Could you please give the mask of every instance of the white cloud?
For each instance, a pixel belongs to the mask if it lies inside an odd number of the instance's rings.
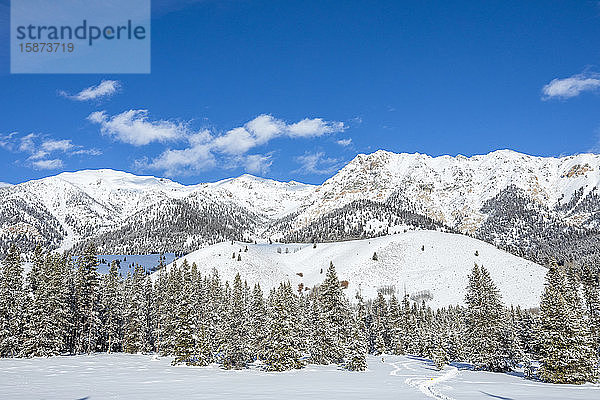
[[[15,144],[13,139],[17,134],[18,136],[18,132],[13,132],[5,136],[0,136],[0,147],[13,152]]]
[[[272,164],[271,155],[252,154],[245,157],[244,164],[245,170],[250,173],[255,174],[266,174],[269,170]]]
[[[346,147],[352,144],[352,139],[350,138],[346,138],[348,139],[341,139],[336,141],[336,143],[342,146]]]
[[[35,169],[46,170],[58,169],[63,167],[63,161],[60,159],[49,159],[45,160],[40,160],[32,162],[32,164]]]
[[[319,118],[309,119],[307,118],[292,124],[287,123],[270,115],[262,114],[247,123],[242,127],[238,127],[230,130],[223,135],[217,136],[214,140],[215,148],[224,153],[231,155],[239,155],[244,154],[254,147],[264,144],[277,137],[285,136],[291,138],[308,138],[321,136],[330,133],[339,132],[345,130],[345,125],[341,122],[329,122]]]
[[[39,160],[47,157],[50,153],[46,151],[42,150],[37,150],[27,159],[30,160]]]
[[[45,135],[32,133],[20,137],[16,131],[6,136],[0,136],[0,146],[10,151],[20,153],[24,153],[28,156],[25,161],[27,165],[36,169],[55,169],[62,168],[64,161],[56,156],[71,156],[80,154],[93,155],[99,155],[103,153],[96,149],[86,149],[81,146],[73,144],[70,139],[57,140],[49,138]]]
[[[579,74],[568,78],[559,79],[555,79],[543,87],[542,92],[542,99],[547,100],[555,98],[564,99],[575,97],[586,91],[593,91],[600,88],[600,76],[597,74]]]
[[[35,133],[31,133],[21,138],[20,139],[20,143],[18,149],[19,151],[24,152],[29,152],[33,153],[35,150],[34,138],[38,137]]]
[[[150,162],[148,159],[138,160],[134,163],[137,169],[150,169],[164,171],[167,176],[174,176],[180,174],[187,174],[204,170],[214,167],[216,164],[216,160],[211,150],[211,146],[207,143],[211,138],[209,131],[202,131],[188,137],[190,146],[184,149],[168,149]]]
[[[301,156],[296,157],[296,161],[301,164],[301,168],[294,171],[295,173],[325,175],[333,173],[339,169],[341,160],[333,158],[326,157],[324,152],[308,153],[308,152]]]
[[[263,114],[248,122],[245,126],[247,130],[253,133],[255,140],[257,144],[263,144],[276,137],[281,135],[284,131],[287,125],[282,121],[275,118],[270,115]]]
[[[256,136],[254,136],[243,127],[239,127],[229,131],[224,135],[215,138],[213,143],[215,148],[225,153],[232,155],[245,153],[249,150],[257,145],[257,141]]]
[[[345,125],[341,122],[329,122],[319,118],[307,119],[291,124],[267,114],[260,115],[242,126],[236,127],[222,134],[213,134],[207,130],[196,133],[189,130],[186,124],[177,124],[167,121],[148,121],[146,110],[131,110],[113,117],[107,116],[105,112],[92,113],[88,118],[92,122],[99,123],[103,133],[115,137],[124,142],[136,145],[148,144],[152,141],[163,141],[181,139],[188,142],[187,148],[179,149],[168,149],[152,160],[146,159],[138,160],[135,165],[140,169],[152,169],[165,171],[169,175],[185,174],[214,167],[219,159],[225,168],[243,167],[247,172],[264,174],[272,164],[272,154],[263,155],[259,154],[247,155],[249,151],[258,146],[267,144],[271,140],[279,137],[298,138],[306,138],[315,137],[345,130]],[[135,135],[131,126],[137,124]],[[157,130],[164,134],[158,134]]]
[[[309,119],[307,118],[288,126],[289,135],[292,137],[314,137],[321,136],[328,133],[339,132],[345,130],[345,125],[341,122],[329,122],[325,121],[320,118]]]
[[[120,81],[110,80],[103,80],[100,84],[86,88],[74,95],[70,95],[64,91],[59,91],[60,95],[67,98],[78,101],[87,101],[112,96],[120,90],[121,86]]]
[[[32,140],[28,137],[32,134],[29,135],[24,138],[28,138],[26,148],[25,150],[24,148],[22,139],[21,151],[26,151],[32,153],[28,160],[38,160],[46,158],[50,153],[57,152],[67,153],[76,147],[73,145],[71,140],[54,140],[52,139],[44,140],[38,145],[34,144]]]
[[[54,140],[50,139],[45,141],[41,145],[42,149],[50,152],[55,151],[61,151],[66,152],[76,147],[73,145],[71,140]]]
[[[180,174],[185,174],[199,171],[211,168],[215,166],[216,160],[208,147],[204,145],[197,145],[184,149],[170,149],[165,151],[159,156],[150,162],[147,160],[140,160],[136,161],[136,167],[143,169],[151,169],[164,171],[168,177]]]
[[[105,111],[99,111],[91,113],[87,118],[90,122],[95,123],[100,125],[102,134],[109,136],[119,141],[137,146],[147,145],[152,142],[164,142],[182,139],[189,135],[186,125],[166,120],[149,121],[148,116],[148,110],[129,110],[111,117],[107,115]]]
[[[101,151],[97,149],[79,149],[81,150],[76,150],[71,152],[70,154],[73,155],[87,155],[96,156],[104,154]]]

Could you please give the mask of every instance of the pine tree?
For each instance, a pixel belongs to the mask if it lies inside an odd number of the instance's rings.
[[[409,296],[406,292],[402,301],[402,336],[404,340],[402,342],[403,349],[402,350],[402,354],[411,353],[415,354],[417,340],[416,323],[416,318],[414,314],[410,305]]]
[[[69,255],[65,254],[66,262],[66,267],[64,271],[64,282],[66,302],[67,305],[66,309],[68,317],[68,329],[66,342],[69,355],[70,354],[77,354],[78,334],[80,319],[78,307],[77,284],[77,279],[78,271],[75,260]]]
[[[524,358],[524,354],[518,333],[518,323],[514,307],[511,307],[510,312],[505,314],[506,318],[503,329],[501,346],[505,351],[505,358],[508,368],[511,369],[515,368]]]
[[[245,312],[245,307],[241,277],[237,274],[234,280],[232,295],[230,300],[227,321],[226,340],[223,353],[223,367],[227,369],[239,369],[246,368],[250,360],[249,350],[247,346],[248,339]]]
[[[516,330],[523,353],[523,357],[529,361],[541,358],[541,352],[540,347],[542,334],[541,333],[539,315],[535,315],[531,312],[522,310],[518,306],[515,310]]]
[[[26,302],[25,331],[24,329],[22,354],[28,356],[47,356],[52,355],[51,351],[48,347],[44,341],[49,338],[44,331],[45,327],[44,317],[48,311],[45,307],[47,285],[45,281],[46,280],[45,261],[40,247],[38,246],[34,251],[32,267],[27,276],[27,290],[28,294]],[[50,354],[46,353],[50,350]]]
[[[311,355],[310,362],[313,364],[326,365],[336,362],[331,356],[330,348],[335,348],[334,338],[331,335],[331,330],[329,326],[329,322],[326,317],[321,304],[321,303],[315,295],[310,303],[309,310],[309,315],[308,319],[310,327],[310,334],[308,344],[308,348]]]
[[[593,345],[593,340],[583,316],[581,305],[571,278],[568,279],[558,265],[554,261],[546,274],[546,283],[540,306],[541,316],[542,344],[542,366],[540,370],[540,377],[545,381],[555,383],[582,383],[597,380],[597,355]]]
[[[165,354],[162,344],[164,340],[165,329],[165,325],[167,318],[166,310],[169,306],[166,299],[167,293],[167,288],[168,274],[165,273],[163,268],[159,273],[154,285],[152,294],[153,298],[153,315],[154,313],[153,335],[155,338],[155,351],[161,355]]]
[[[582,274],[582,279],[586,309],[589,321],[590,330],[595,340],[595,348],[600,354],[600,270],[596,270],[587,264],[583,269]]]
[[[309,296],[306,292],[299,290],[298,299],[298,332],[297,334],[299,338],[299,349],[302,353],[306,353],[310,352],[311,334],[312,331],[310,309],[311,304]]]
[[[388,347],[388,310],[387,303],[382,293],[378,291],[378,295],[373,304],[373,327],[375,338],[375,354],[381,354],[385,353]]]
[[[155,348],[153,332],[154,320],[153,322],[154,313],[153,315],[154,306],[153,302],[154,298],[152,294],[153,289],[153,285],[150,277],[146,276],[143,284],[145,287],[143,294],[142,315],[143,327],[142,350],[143,352],[148,353],[153,352]]]
[[[325,320],[328,331],[327,335],[332,338],[331,345],[328,349],[327,359],[335,363],[344,363],[346,345],[350,338],[350,322],[351,317],[349,303],[343,292],[334,267],[333,263],[330,263],[324,282],[320,286],[318,290],[318,300],[320,304],[320,310]]]
[[[401,308],[395,295],[393,293],[389,301],[388,316],[388,322],[390,341],[390,353],[398,355],[403,353],[403,342],[402,331],[403,330],[402,323],[402,313]]]
[[[16,357],[22,350],[24,323],[25,301],[23,274],[23,270],[20,253],[13,244],[10,248],[6,257],[3,261],[0,276],[0,357]]]
[[[72,271],[71,256],[55,254],[46,257],[48,278],[46,291],[47,299],[45,306],[48,316],[46,323],[47,331],[51,333],[51,344],[48,346],[53,349],[53,354],[59,354],[70,352],[69,343],[69,333],[72,329],[74,319],[70,312],[71,308],[72,288],[70,283],[72,280]]]
[[[195,328],[192,316],[192,310],[187,296],[183,296],[179,305],[174,327],[173,338],[173,353],[175,357],[171,365],[175,365],[183,363],[187,365],[195,365],[196,361],[195,355],[196,345],[194,339],[194,334]]]
[[[357,295],[358,302],[356,315],[354,316],[353,320],[350,343],[346,352],[347,354],[347,360],[345,364],[345,368],[352,371],[363,371],[367,369],[366,355],[367,351],[366,328],[364,321],[366,312],[363,300],[361,296]]]
[[[76,352],[90,353],[96,351],[97,340],[100,334],[101,323],[100,318],[100,302],[99,279],[97,271],[98,262],[94,244],[89,244],[84,253],[78,260],[78,267],[76,283],[77,313],[78,316]]]
[[[265,350],[265,367],[267,371],[283,371],[293,369],[301,368],[302,364],[300,360],[301,355],[298,349],[296,333],[297,327],[295,323],[295,295],[289,283],[285,284],[281,284],[274,294],[272,306],[269,311],[269,338]]]
[[[176,329],[178,325],[178,317],[180,313],[180,307],[182,300],[183,277],[181,269],[174,265],[165,277],[163,298],[160,302],[162,306],[162,311],[159,317],[160,330],[156,333],[160,339],[156,347],[160,349],[160,354],[165,355],[173,354],[175,350],[175,345]]]
[[[28,275],[29,296],[26,329],[24,336],[23,353],[28,356],[51,356],[61,354],[65,349],[65,338],[67,331],[66,298],[63,286],[61,264],[66,261],[59,255],[51,256],[44,256],[38,248],[34,255],[33,266]]]
[[[207,312],[207,318],[208,322],[207,331],[207,336],[209,339],[210,347],[214,353],[218,353],[222,351],[226,340],[226,320],[224,317],[227,313],[227,298],[226,290],[221,283],[218,273],[215,269],[208,283],[208,296],[210,307]]]
[[[214,360],[210,338],[208,335],[210,322],[209,317],[209,310],[215,306],[209,302],[209,279],[205,277],[201,277],[198,272],[193,279],[194,294],[192,292],[192,306],[194,310],[196,325],[196,365],[203,366],[210,364]],[[196,264],[192,264],[192,270],[196,268]]]
[[[144,284],[145,273],[142,266],[136,265],[133,276],[128,275],[126,281],[125,289],[126,295],[126,301],[124,317],[124,329],[123,348],[125,352],[134,354],[143,351],[145,347],[145,339],[146,319],[144,313],[145,298],[144,293],[145,289]]]
[[[445,348],[446,351],[450,360],[462,360],[466,359],[465,343],[464,338],[465,334],[464,321],[463,319],[464,311],[460,306],[455,308],[451,306],[449,308],[449,316],[447,338],[447,342]]]
[[[437,342],[433,353],[432,360],[435,366],[438,370],[442,370],[449,362],[449,358],[442,340],[437,340]]]
[[[159,255],[159,261],[157,265],[151,269],[151,272],[155,272],[163,269],[166,265],[166,259],[163,252],[162,251]]]
[[[248,308],[249,322],[249,332],[248,336],[250,351],[250,353],[254,359],[262,359],[264,354],[267,337],[267,312],[262,291],[259,284],[255,284]]]
[[[115,259],[111,264],[108,274],[104,277],[102,286],[102,298],[103,322],[106,345],[106,350],[108,353],[120,351],[122,342],[121,328],[123,317],[122,312],[123,306],[123,302],[121,290],[122,283],[119,274],[119,264]]]
[[[497,372],[506,371],[508,367],[501,343],[505,320],[505,313],[499,292],[486,269],[475,265],[469,278],[469,284],[467,288],[466,302],[468,306],[466,319],[468,336],[469,350],[471,354],[471,360],[477,368]]]

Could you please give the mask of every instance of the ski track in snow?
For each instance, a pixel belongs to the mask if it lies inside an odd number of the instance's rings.
[[[205,367],[171,366],[172,357],[159,357],[150,355],[114,353],[98,353],[90,355],[41,357],[26,359],[0,358],[0,398],[29,400],[48,399],[157,399],[280,400],[333,399],[356,400],[372,399],[390,400],[407,399],[478,400],[485,398],[532,400],[586,400],[599,398],[600,385],[590,383],[583,385],[559,385],[525,380],[521,377],[513,375],[447,367],[441,372],[435,370],[430,360],[421,357],[385,355],[385,363],[379,357],[367,355],[368,370],[363,373],[352,373],[341,370],[335,365],[310,365],[306,368],[278,373],[265,373],[256,366],[241,371],[225,371],[216,364]]]
[[[453,366],[449,366],[447,371],[443,375],[435,377],[427,377],[425,378],[412,376],[405,379],[405,383],[416,388],[428,397],[441,400],[456,400],[453,398],[445,395],[436,390],[434,386],[442,382],[452,379],[458,375],[458,368]],[[409,371],[418,373],[419,371],[410,365],[414,364],[418,361],[412,360],[407,361],[399,361],[391,364],[395,369],[389,373],[393,376],[406,376],[408,375],[399,374],[403,368]]]

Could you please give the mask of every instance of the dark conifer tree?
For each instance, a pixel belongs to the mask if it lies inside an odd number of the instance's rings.
[[[583,315],[582,306],[574,286],[573,277],[567,278],[563,270],[554,262],[550,267],[546,276],[546,283],[540,306],[541,315],[542,349],[542,366],[540,370],[540,377],[547,382],[558,383],[582,383],[596,380],[598,372],[598,358],[594,347],[593,339]]]
[[[0,272],[0,356],[5,357],[13,357],[19,355],[22,349],[24,325],[25,325],[24,316],[26,303],[25,299],[23,276],[23,270],[20,253],[13,244],[10,248],[6,257],[2,262],[2,268]]]
[[[293,291],[290,284],[286,283],[280,285],[278,289],[274,292],[273,301],[269,311],[269,336],[265,350],[265,362],[266,370],[271,371],[283,371],[293,369],[301,368],[302,364],[300,360],[301,353],[298,348],[298,339],[296,335],[297,330],[295,313],[296,309],[296,296]]]
[[[503,329],[505,322],[505,312],[499,292],[485,268],[475,265],[469,278],[469,284],[467,288],[466,302],[468,307],[466,321],[467,327],[469,351],[471,355],[471,360],[478,368],[498,372],[507,370],[508,366],[504,350],[501,346]]]
[[[249,348],[252,358],[257,359],[262,359],[264,356],[265,346],[267,338],[267,312],[262,291],[259,284],[255,284],[249,304],[248,308],[249,322],[249,332],[248,336],[249,342]]]
[[[97,272],[98,260],[96,254],[96,250],[94,244],[89,244],[84,253],[78,260],[78,267],[75,284],[76,286],[77,311],[78,322],[76,327],[77,333],[76,352],[90,353],[96,351],[97,341],[100,335],[101,322],[100,319],[100,302],[99,277]]]
[[[104,331],[104,339],[107,353],[120,351],[122,343],[122,331],[121,327],[123,322],[123,316],[122,311],[124,306],[122,292],[122,284],[119,272],[119,263],[115,260],[111,262],[108,274],[104,276],[102,286],[102,316]]]
[[[240,275],[236,274],[234,281],[231,298],[230,298],[226,323],[226,339],[224,347],[222,363],[224,368],[229,369],[239,369],[246,368],[250,361],[250,354],[248,346],[248,332],[246,320],[246,306],[244,300],[244,296],[243,287]]]

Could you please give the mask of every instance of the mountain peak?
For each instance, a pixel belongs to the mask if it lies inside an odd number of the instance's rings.
[[[244,186],[255,184],[266,186],[292,186],[311,187],[315,185],[312,185],[303,183],[292,180],[285,182],[280,181],[269,178],[258,177],[250,174],[244,174],[237,177],[228,178],[215,182],[209,185],[220,186],[229,186],[233,185],[240,184]]]
[[[70,183],[76,186],[107,185],[114,185],[123,188],[129,188],[149,186],[159,187],[163,186],[168,187],[184,187],[184,185],[165,178],[160,178],[153,176],[140,176],[128,172],[110,169],[90,169],[71,172],[64,172],[59,174],[54,177],[44,179],[50,179],[57,178]]]

